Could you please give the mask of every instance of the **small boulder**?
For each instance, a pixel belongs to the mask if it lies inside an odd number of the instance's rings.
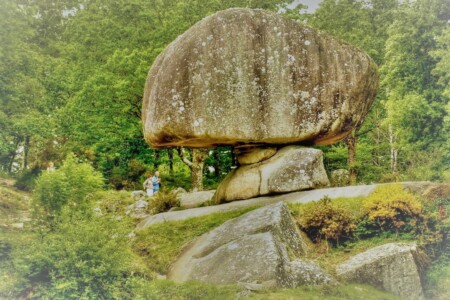
[[[143,191],[141,190],[135,190],[137,191],[132,191],[131,193],[131,197],[136,200],[142,200],[147,198],[147,194]]]
[[[263,148],[255,147],[257,148],[241,149],[239,151],[238,156],[237,158],[240,165],[248,165],[257,163],[265,160],[271,157],[277,153],[277,149],[272,147],[268,148]]]
[[[336,169],[338,170],[334,170],[331,172],[330,181],[332,186],[337,187],[347,186],[349,183],[349,171],[346,169]]]
[[[168,278],[178,282],[197,280],[213,284],[235,284],[257,286],[257,288],[272,287],[294,287],[306,284],[325,284],[334,280],[317,266],[312,263],[301,263],[295,260],[291,261],[292,256],[296,257],[306,252],[307,247],[290,215],[285,203],[281,202],[258,209],[232,220],[226,222],[221,226],[202,236],[187,246],[169,271]],[[312,270],[317,273],[311,275]]]
[[[416,263],[416,259],[418,255],[416,244],[411,244],[389,243],[369,250],[359,254],[351,258],[345,262],[337,266],[337,276],[348,281],[372,285],[377,288],[385,290],[410,300],[422,300],[424,298],[419,269]]]
[[[141,219],[147,217],[148,215],[146,211],[148,206],[148,202],[143,200],[139,200],[134,203],[126,207],[126,214],[131,216],[132,217],[137,219]]]
[[[206,202],[210,201],[213,197],[215,190],[208,190],[204,191],[196,192],[185,193],[179,194],[180,204],[181,207],[186,208],[192,208],[197,207],[201,205]]]
[[[275,155],[259,163],[241,166],[229,173],[218,187],[214,196],[214,202],[219,203],[252,198],[265,195],[298,191],[322,187],[330,185],[323,164],[323,156],[321,151],[316,149],[297,146],[287,146],[278,151]]]

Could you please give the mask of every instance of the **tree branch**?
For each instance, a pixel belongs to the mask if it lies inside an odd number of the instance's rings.
[[[183,147],[176,148],[176,149],[179,155],[183,162],[184,163],[191,169],[192,169],[194,165],[193,162],[188,159],[185,152],[184,147]]]

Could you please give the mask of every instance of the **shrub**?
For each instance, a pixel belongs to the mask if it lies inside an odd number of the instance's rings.
[[[167,211],[174,207],[179,207],[180,205],[180,201],[177,193],[170,191],[168,192],[160,190],[160,191],[150,198],[149,202],[148,209],[150,213],[155,214]]]
[[[371,225],[374,225],[379,229],[383,231],[406,232],[410,232],[414,229],[417,229],[418,223],[423,220],[422,213],[422,203],[413,195],[404,190],[401,184],[393,184],[379,187],[368,197],[363,206],[364,214],[368,221],[372,222]]]
[[[312,240],[317,242],[324,238],[325,239],[339,244],[339,240],[348,238],[356,227],[354,223],[354,219],[350,210],[333,204],[328,196],[326,196],[305,209],[301,217],[300,226],[308,235]]]
[[[129,246],[130,240],[128,233],[132,230],[131,226],[123,221],[106,217],[97,217],[90,215],[68,212],[69,208],[65,207],[61,213],[61,221],[56,226],[54,231],[32,241],[14,253],[16,270],[25,281],[20,284],[21,292],[25,294],[27,289],[34,291],[31,298],[56,299],[124,299],[123,294],[131,292],[127,289],[127,280],[133,276],[150,277],[150,273],[133,252]]]
[[[41,171],[39,167],[35,167],[29,170],[25,170],[18,174],[17,179],[14,185],[17,189],[21,190],[28,191],[32,190],[35,186],[36,180],[38,178],[40,171]]]
[[[60,169],[52,172],[45,172],[37,179],[34,199],[38,209],[43,213],[43,217],[49,221],[53,221],[56,216],[58,216],[62,208],[67,205],[78,206],[86,204],[86,196],[98,189],[102,186],[103,180],[100,174],[93,169],[93,167],[86,163],[77,163],[74,155],[70,153]]]

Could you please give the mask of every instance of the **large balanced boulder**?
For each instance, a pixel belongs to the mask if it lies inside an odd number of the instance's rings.
[[[197,23],[173,42],[158,56],[149,73],[146,83],[142,114],[145,139],[154,148],[181,146],[202,148],[220,145],[237,145],[254,143],[265,144],[291,144],[296,143],[319,144],[331,144],[343,138],[356,126],[362,122],[372,103],[378,86],[377,68],[371,59],[359,49],[292,20],[286,19],[278,14],[261,10],[241,9],[229,9],[210,16]]]
[[[258,163],[242,166],[229,173],[219,186],[213,198],[214,202],[219,203],[252,198],[264,195],[284,193],[322,187],[329,185],[328,177],[323,165],[323,156],[321,151],[316,149],[297,146],[287,146],[278,151],[275,155]]]
[[[295,225],[285,204],[281,202],[255,210],[235,219],[228,221],[219,227],[202,236],[187,246],[169,271],[168,278],[178,282],[197,280],[214,284],[260,284],[267,287],[294,287],[302,285],[314,285],[335,283],[335,280],[314,263],[290,258],[303,254],[307,249],[306,244]]]
[[[367,284],[393,293],[409,300],[424,299],[423,291],[420,278],[419,268],[415,261],[420,261],[418,252],[415,244],[410,244],[390,243],[369,250],[359,254],[351,258],[345,262],[337,266],[337,274],[339,277],[349,281]]]

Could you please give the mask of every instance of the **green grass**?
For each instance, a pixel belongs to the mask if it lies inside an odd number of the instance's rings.
[[[13,188],[5,187],[0,186],[0,220],[6,220],[17,217],[17,215],[24,211],[28,210],[30,204],[30,200],[28,194],[23,192],[17,191]]]
[[[251,207],[240,210],[222,213],[218,213],[200,217],[192,218],[187,220],[157,224],[145,229],[138,231],[133,247],[138,254],[144,257],[145,261],[150,267],[154,271],[162,274],[166,274],[169,266],[175,259],[181,251],[184,245],[191,241],[195,238],[213,229],[228,220],[239,216],[257,207]]]
[[[131,192],[126,191],[124,190],[120,191],[110,190],[99,190],[88,196],[95,201],[100,209],[101,209],[103,213],[125,214],[126,208],[127,206],[132,204],[136,202],[131,196]]]
[[[446,259],[440,259],[434,262],[431,267],[426,276],[426,291],[427,299],[442,300],[446,300],[450,299],[450,262],[447,257]]]
[[[325,299],[330,300],[346,300],[350,299],[355,300],[399,300],[401,298],[386,292],[380,291],[370,286],[357,284],[349,284],[347,285],[341,285],[336,287],[332,286],[323,286],[319,287],[313,286],[302,287],[293,289],[284,289],[276,291],[259,294],[254,294],[249,297],[249,299],[256,299],[279,300],[277,299],[290,300],[298,299],[307,300],[321,300]]]
[[[362,209],[362,205],[365,199],[364,197],[359,197],[345,198],[341,198],[331,199],[332,204],[352,211],[354,217],[359,218],[363,213]],[[305,209],[312,207],[316,202],[310,202],[308,203],[289,203],[288,206],[292,213],[295,218],[301,216]]]
[[[206,299],[217,300],[236,299],[236,296],[239,291],[239,287],[231,285],[227,286],[219,286],[196,282],[189,282],[181,284],[178,284],[168,280],[154,280],[156,281],[147,282],[141,281],[134,283],[133,290],[134,292],[133,299],[152,299],[165,300]]]

